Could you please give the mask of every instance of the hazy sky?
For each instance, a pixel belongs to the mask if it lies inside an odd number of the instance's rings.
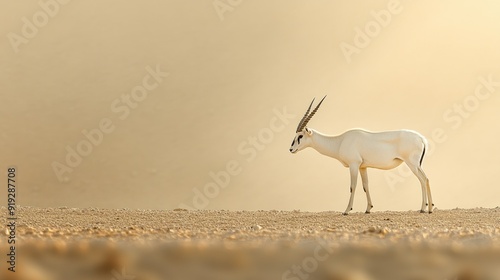
[[[313,97],[328,96],[309,126],[327,134],[339,134],[348,129],[359,127],[375,131],[405,128],[419,131],[434,143],[424,162],[436,206],[440,208],[499,206],[500,188],[496,175],[500,166],[499,126],[500,86],[500,5],[497,1],[367,1],[365,5],[357,1],[227,1],[69,1],[65,4],[49,0],[37,2],[0,0],[0,91],[2,104],[1,117],[1,168],[17,165],[19,180],[19,205],[49,206],[170,209],[193,205],[194,194],[206,191],[211,198],[196,200],[201,209],[297,209],[313,211],[344,210],[349,199],[349,173],[341,164],[310,149],[291,155],[288,150],[298,122]],[[374,210],[418,210],[421,202],[420,186],[417,179],[403,168],[391,171],[368,170]],[[358,188],[353,211],[365,211],[366,201],[362,188]],[[210,177],[222,171],[230,173],[227,185]]]

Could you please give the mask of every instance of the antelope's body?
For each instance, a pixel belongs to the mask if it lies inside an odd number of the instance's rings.
[[[423,155],[426,141],[424,137],[414,131],[406,130],[379,132],[372,132],[360,129],[350,130],[338,136],[327,136],[315,130],[307,129],[312,132],[311,137],[311,147],[324,155],[332,157],[340,161],[346,167],[355,163],[359,163],[360,168],[376,168],[385,170],[394,168],[398,166],[404,161],[418,154],[418,162]]]
[[[312,117],[322,103],[324,97],[310,115],[312,102],[297,129],[297,133],[289,152],[295,153],[305,148],[310,147],[322,154],[339,160],[344,166],[349,168],[351,177],[350,189],[351,193],[349,203],[345,212],[346,216],[352,210],[354,195],[357,183],[358,173],[361,175],[363,187],[367,197],[367,206],[366,213],[370,213],[372,206],[368,185],[367,168],[374,168],[386,170],[394,168],[405,162],[421,183],[422,193],[422,201],[421,212],[425,212],[426,205],[430,214],[432,210],[432,198],[428,179],[421,166],[427,144],[426,139],[419,133],[409,130],[400,130],[380,132],[372,132],[360,129],[354,129],[337,136],[329,136],[312,129],[306,127],[307,123]]]

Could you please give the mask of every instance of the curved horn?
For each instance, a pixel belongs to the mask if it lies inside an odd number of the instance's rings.
[[[317,111],[320,106],[325,98],[326,98],[326,95],[325,95],[318,104],[315,108],[307,117],[301,125],[300,131],[304,128]]]
[[[307,117],[307,115],[308,115],[313,104],[315,100],[315,99],[314,97],[310,105],[309,106],[309,107],[301,120],[298,125],[297,128],[296,132],[300,132],[303,128],[302,124]]]

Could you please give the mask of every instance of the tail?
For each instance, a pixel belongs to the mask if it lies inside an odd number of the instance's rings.
[[[426,151],[426,146],[424,145],[422,156],[421,156],[419,165],[422,166],[423,159]]]
[[[423,146],[423,151],[421,156],[419,165],[422,166],[422,164],[426,150],[426,148],[428,144],[426,139],[422,136],[422,141],[424,148]]]

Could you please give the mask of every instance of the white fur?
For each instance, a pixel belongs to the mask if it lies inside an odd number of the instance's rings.
[[[408,130],[402,130],[379,132],[372,132],[360,129],[350,130],[338,136],[329,136],[312,129],[306,128],[297,133],[289,152],[295,153],[305,148],[310,147],[322,154],[339,160],[344,166],[349,168],[351,176],[351,182],[350,186],[351,192],[349,203],[344,214],[346,215],[352,210],[354,195],[357,183],[358,173],[360,173],[362,179],[363,187],[367,197],[367,206],[366,213],[370,213],[371,208],[373,207],[368,187],[367,168],[374,168],[386,170],[394,168],[405,162],[413,173],[417,176],[421,184],[422,192],[422,201],[421,212],[425,212],[425,208],[428,204],[428,212],[432,213],[432,198],[428,179],[420,165],[420,161],[423,156],[424,149],[427,145],[427,140],[420,134],[414,131]],[[300,145],[298,139],[301,135]]]

